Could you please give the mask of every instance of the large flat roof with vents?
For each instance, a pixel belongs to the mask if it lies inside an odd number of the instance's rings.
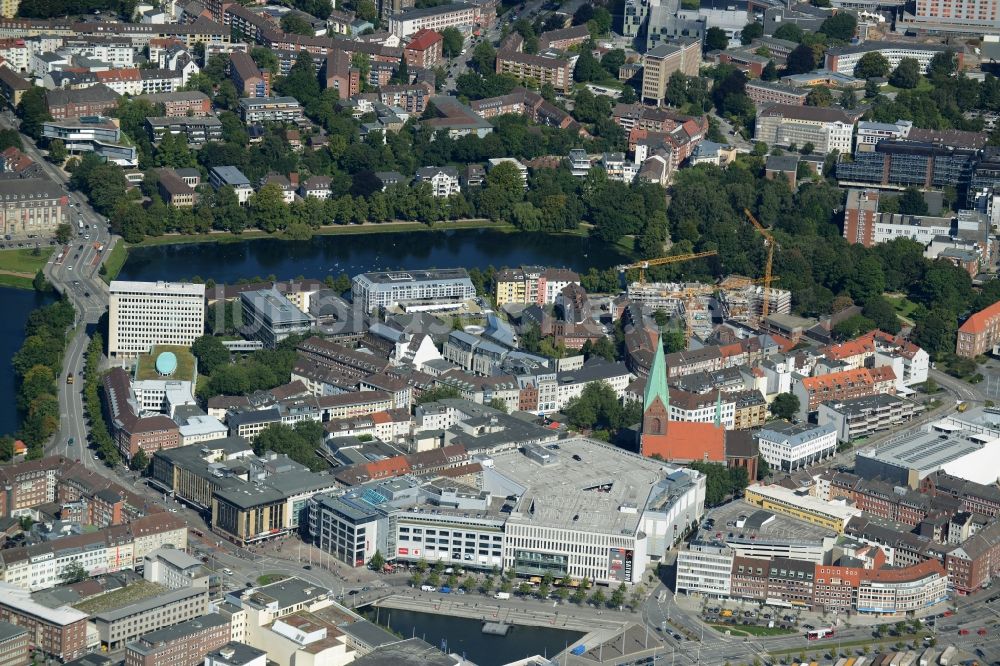
[[[636,533],[644,508],[663,492],[662,482],[679,468],[596,441],[582,438],[572,438],[553,444],[528,446],[524,449],[493,454],[492,463],[484,462],[484,488],[497,496],[520,495],[510,515],[509,521],[600,533]]]
[[[889,468],[894,468],[902,473],[912,471],[922,478],[941,468],[945,465],[982,449],[988,441],[996,439],[987,435],[974,433],[956,428],[952,433],[936,429],[929,432],[917,431],[909,431],[871,450],[859,451],[856,457],[856,473],[867,478],[877,475],[891,481],[906,481],[902,475],[894,475]],[[874,473],[881,470],[881,474]]]

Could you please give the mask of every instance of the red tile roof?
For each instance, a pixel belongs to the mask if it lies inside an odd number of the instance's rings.
[[[959,329],[960,333],[978,334],[984,332],[995,318],[1000,317],[1000,301],[999,301],[974,314],[967,319]]]
[[[706,461],[723,463],[726,461],[725,442],[725,430],[710,423],[669,421],[664,435],[642,435],[642,453],[648,457],[658,453],[664,460],[681,461]]]
[[[406,46],[407,49],[423,51],[429,48],[439,41],[443,39],[442,35],[433,30],[427,29],[422,29],[415,33],[410,41]]]

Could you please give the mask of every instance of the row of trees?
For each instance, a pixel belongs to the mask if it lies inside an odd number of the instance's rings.
[[[100,373],[100,362],[103,349],[103,340],[100,333],[95,333],[88,346],[85,358],[85,383],[83,393],[85,411],[90,430],[90,443],[107,465],[114,467],[120,460],[120,454],[117,446],[111,437],[109,429],[104,417],[104,412],[102,408]]]
[[[18,435],[27,445],[29,458],[42,457],[45,442],[59,429],[60,417],[57,382],[62,370],[62,360],[68,340],[68,333],[75,321],[75,310],[68,300],[64,299],[33,311],[30,315],[25,328],[26,338],[20,349],[13,356],[12,363],[18,385],[17,406],[22,419]]]

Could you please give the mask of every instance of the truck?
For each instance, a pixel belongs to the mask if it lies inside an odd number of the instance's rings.
[[[952,666],[958,662],[958,649],[954,646],[948,646],[940,656],[939,661],[940,666]]]
[[[504,592],[500,591],[502,592],[498,592],[494,595],[494,599],[507,600],[511,598],[511,594],[508,592]]]

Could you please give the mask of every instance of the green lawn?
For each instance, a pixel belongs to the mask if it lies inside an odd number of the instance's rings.
[[[713,624],[712,627],[723,634],[728,630],[732,635],[741,636],[754,636],[761,637],[785,635],[797,633],[792,629],[785,629],[778,627],[770,628],[765,626],[749,625],[717,625]]]
[[[913,325],[913,321],[910,317],[917,304],[910,300],[904,295],[885,295],[885,299],[895,308],[898,317],[906,324]]]
[[[918,85],[914,90],[919,91],[930,91],[934,89],[933,85],[925,76],[921,76]],[[889,84],[887,84],[880,89],[881,93],[892,92],[899,92],[903,90]]]
[[[17,288],[22,289],[34,289],[33,280],[25,277],[5,274],[0,274],[0,286]]]
[[[177,346],[159,345],[154,347],[151,354],[139,357],[135,376],[137,380],[149,380],[162,379],[155,369],[155,361],[159,354],[166,352],[173,352],[177,361],[177,368],[171,377],[183,381],[190,381],[194,379],[195,359],[189,348]]]
[[[276,574],[266,574],[262,575],[257,578],[257,583],[262,586],[267,585],[278,582],[283,580],[288,577],[282,574],[274,573]]]
[[[102,277],[108,283],[116,278],[127,258],[127,250],[123,241],[118,241],[108,254],[103,264],[104,271]]]
[[[4,271],[34,276],[37,271],[45,266],[52,252],[52,248],[47,246],[39,248],[39,252],[36,257],[34,249],[20,249],[0,251],[0,271]]]

